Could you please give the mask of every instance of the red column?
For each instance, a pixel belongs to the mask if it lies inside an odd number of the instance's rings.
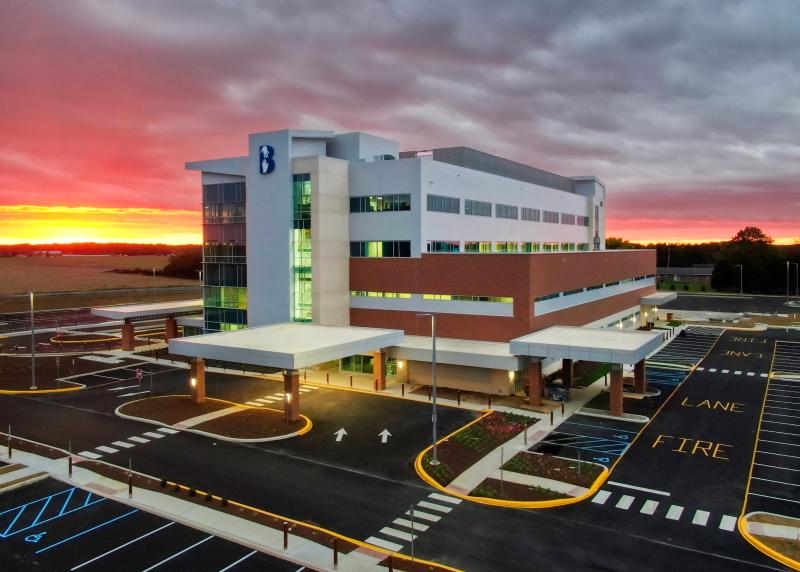
[[[645,360],[643,359],[635,364],[634,369],[634,391],[637,393],[645,393],[647,389],[646,376],[645,364]]]
[[[574,372],[573,367],[573,359],[562,359],[562,379],[563,387],[567,389],[571,388],[573,381],[573,376]]]
[[[622,366],[614,363],[610,375],[610,414],[616,416],[621,416],[623,413],[623,377]]]
[[[129,322],[123,323],[121,332],[122,334],[122,349],[126,351],[133,351],[135,348],[135,344],[134,339],[135,331],[134,324]]]
[[[206,394],[205,377],[205,366],[204,359],[200,358],[191,358],[190,365],[190,381],[191,399],[195,404],[204,403]]]
[[[177,320],[173,316],[165,319],[165,339],[168,340],[179,337]]]
[[[529,390],[529,405],[538,407],[542,405],[542,378],[541,363],[537,358],[532,358],[528,364],[526,373]]]
[[[299,374],[298,370],[285,370],[283,374],[284,380],[284,402],[285,418],[287,423],[291,423],[300,419],[299,410]]]
[[[373,353],[373,373],[376,384],[377,390],[382,392],[386,387],[386,352],[382,350]]]

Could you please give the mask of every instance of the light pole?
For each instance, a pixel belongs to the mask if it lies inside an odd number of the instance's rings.
[[[734,265],[734,267],[738,267],[740,271],[740,295],[744,294],[743,293],[743,265],[741,264],[736,264],[738,265]]]
[[[796,290],[795,295],[796,297],[800,295],[800,263],[790,263],[795,267],[796,273],[796,282],[795,280]]]
[[[37,388],[36,384],[35,351],[35,335],[34,312],[34,295],[33,291],[30,291],[30,315],[31,337],[31,385],[30,390],[36,390]]]
[[[786,274],[786,296],[788,299],[789,295],[790,271],[790,263],[787,259]]]
[[[432,457],[428,464],[435,466],[439,464],[437,453],[437,395],[436,372],[436,315],[432,313],[418,313],[417,316],[429,316],[431,319],[432,357],[431,364],[432,386]]]

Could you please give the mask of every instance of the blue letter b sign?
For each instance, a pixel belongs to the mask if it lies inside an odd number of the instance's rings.
[[[273,158],[274,154],[274,148],[269,145],[262,145],[259,149],[260,156],[259,160],[260,162],[260,174],[268,174],[274,171],[275,167],[275,163]]]

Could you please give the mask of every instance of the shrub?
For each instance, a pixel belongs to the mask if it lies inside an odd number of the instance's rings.
[[[701,285],[700,290],[700,291],[705,292],[707,291],[707,289],[705,285]]]
[[[689,291],[689,286],[688,284],[684,284],[683,286],[683,290],[685,291]]]
[[[671,290],[675,290],[677,289],[675,284],[673,283],[671,283],[669,289]]]

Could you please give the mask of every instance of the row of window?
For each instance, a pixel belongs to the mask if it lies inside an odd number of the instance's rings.
[[[350,241],[350,257],[411,257],[411,251],[410,241]]]
[[[203,280],[205,286],[222,286],[247,287],[247,269],[246,264],[214,263],[206,263],[204,266]]]
[[[422,298],[428,300],[457,301],[486,302],[509,303],[513,303],[513,297],[480,296],[442,294],[422,294]],[[385,292],[363,291],[354,291],[350,292],[352,297],[369,297],[390,298],[411,299],[412,293]]]
[[[211,307],[218,308],[232,308],[245,310],[247,307],[247,288],[241,287],[217,286],[204,286],[203,297],[205,311]]]
[[[204,263],[246,263],[246,248],[245,244],[206,242],[203,247],[203,259]]]
[[[550,243],[503,241],[494,242],[488,241],[464,241],[463,252],[468,253],[520,253],[588,251],[590,245],[586,243]],[[461,253],[461,241],[428,241],[426,249],[427,253]]]
[[[376,195],[353,197],[350,198],[350,213],[381,212],[410,211],[411,207],[411,198],[410,194],[390,194],[388,195]]]
[[[649,274],[615,281],[594,285],[588,287],[575,289],[543,295],[535,298],[536,302],[567,296],[573,295],[585,292],[618,285],[622,283],[632,283],[650,278],[654,278],[655,274]]]
[[[589,226],[589,217],[546,210],[541,211],[534,208],[522,207],[522,220],[537,222],[556,223],[570,225]],[[460,198],[427,194],[427,211],[460,214]],[[464,215],[492,217],[492,202],[464,199]],[[495,217],[516,220],[520,219],[520,210],[519,206],[496,203],[494,207]]]
[[[245,203],[240,202],[238,203],[216,203],[204,204],[203,213],[203,223],[241,223],[245,222]]]
[[[227,183],[203,185],[203,204],[222,203],[245,203],[245,182],[232,182]]]
[[[241,221],[236,223],[225,223],[203,224],[203,234],[204,242],[229,243],[231,242],[246,243],[246,224]]]

